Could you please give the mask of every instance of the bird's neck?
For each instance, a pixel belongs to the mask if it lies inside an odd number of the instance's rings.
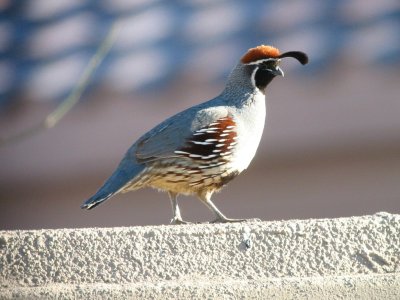
[[[221,94],[221,98],[222,98],[226,101],[228,105],[232,105],[237,107],[241,107],[251,105],[256,101],[259,101],[259,99],[264,99],[264,90],[259,88],[255,86],[255,83],[250,80],[255,67],[246,65],[238,64],[232,71],[228,78],[225,88]]]
[[[227,104],[240,108],[246,106],[254,105],[256,101],[260,101],[260,100],[264,101],[265,97],[264,92],[257,88],[252,86],[247,85],[243,85],[239,83],[235,84],[227,85],[221,94],[221,96]]]

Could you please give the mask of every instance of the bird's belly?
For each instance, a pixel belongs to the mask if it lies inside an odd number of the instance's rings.
[[[205,190],[214,191],[218,191],[225,185],[239,174],[236,170],[232,169],[230,163],[216,167],[204,169],[198,168],[197,162],[189,159],[182,159],[178,162],[174,160],[173,164],[169,164],[168,159],[153,165],[150,172],[153,174],[147,185],[153,188],[187,195],[196,194]]]

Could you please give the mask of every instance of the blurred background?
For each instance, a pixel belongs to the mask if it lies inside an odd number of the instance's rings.
[[[92,211],[83,211],[78,206],[96,190],[114,169],[126,150],[139,136],[170,115],[215,96],[223,89],[227,75],[247,49],[262,44],[272,44],[282,51],[301,50],[309,54],[310,64],[304,67],[291,60],[285,60],[282,65],[286,78],[278,78],[270,85],[267,96],[268,118],[261,145],[251,167],[214,197],[215,203],[227,216],[235,218],[260,218],[264,220],[341,217],[374,213],[380,211],[400,213],[400,6],[399,0],[293,1],[217,1],[203,0],[183,1],[131,0],[42,0],[20,1],[2,0],[0,4],[0,137],[8,137],[34,125],[52,111],[69,93],[114,21],[118,19],[122,25],[110,54],[103,62],[79,103],[55,128],[0,148],[0,229],[16,229],[167,224],[172,216],[167,194],[147,189],[118,196]],[[194,197],[181,197],[180,204],[184,218],[193,221],[208,221],[214,216]]]

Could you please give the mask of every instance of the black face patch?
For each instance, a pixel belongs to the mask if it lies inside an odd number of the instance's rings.
[[[246,65],[246,72],[251,79],[253,83],[263,94],[266,87],[272,80],[276,76],[275,71],[279,63],[279,59],[263,59],[251,64]]]
[[[260,65],[258,68],[255,72],[254,79],[256,87],[263,91],[266,87],[272,80],[275,76],[271,71],[264,66]]]

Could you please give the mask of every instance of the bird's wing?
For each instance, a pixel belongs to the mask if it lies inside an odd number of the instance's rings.
[[[135,155],[138,162],[144,163],[164,158],[180,156],[188,147],[196,145],[203,150],[211,145],[206,144],[205,139],[210,139],[218,133],[215,125],[219,122],[225,122],[225,127],[230,125],[223,120],[229,116],[228,110],[221,106],[204,108],[200,107],[187,110],[172,117],[157,126],[139,139],[135,144]],[[201,150],[197,148],[197,153]]]

